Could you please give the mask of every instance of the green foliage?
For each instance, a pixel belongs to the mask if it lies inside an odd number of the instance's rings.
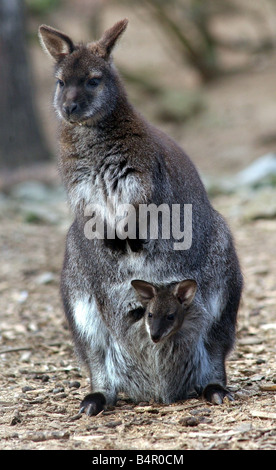
[[[189,90],[189,93],[181,91],[175,90],[168,90],[159,97],[158,102],[158,109],[156,113],[158,119],[165,122],[169,122],[182,123],[186,121],[204,110],[205,106],[204,101],[200,93],[191,93]]]
[[[43,220],[39,215],[35,213],[30,211],[31,212],[26,212],[24,215],[24,221],[25,223],[34,224],[40,224],[44,221]]]
[[[38,15],[42,15],[56,8],[61,5],[61,0],[26,0],[26,5],[29,10],[32,14]]]

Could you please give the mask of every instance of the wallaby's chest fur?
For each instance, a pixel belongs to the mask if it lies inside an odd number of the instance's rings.
[[[70,127],[65,123],[61,132],[61,138],[60,167],[62,176],[69,192],[86,183],[93,192],[90,198],[86,197],[86,203],[93,202],[101,192],[103,194],[103,204],[107,197],[116,197],[124,192],[125,200],[122,196],[122,202],[147,203],[153,202],[159,204],[165,201],[170,205],[176,201],[180,204],[196,202],[205,204],[205,210],[211,210],[202,184],[192,163],[180,148],[164,134],[153,127],[145,123],[141,116],[137,114],[128,103],[124,103],[110,116],[109,121],[95,127],[82,126]],[[190,191],[196,186],[197,191]],[[75,206],[75,199],[70,202]]]
[[[152,161],[140,161],[137,157],[141,151],[140,147],[143,140],[144,129],[137,128],[124,117],[119,118],[114,116],[114,124],[107,125],[94,128],[83,126],[71,128],[65,125],[61,132],[61,144],[60,163],[61,173],[70,196],[73,191],[74,196],[69,199],[74,208],[79,204],[75,194],[80,194],[86,204],[98,201],[105,205],[108,197],[118,197],[124,191],[126,196],[129,189],[131,201],[134,190],[131,187],[131,183],[139,182],[142,177],[143,173],[152,172]],[[150,190],[150,186],[143,191]]]
[[[215,390],[223,398],[228,393],[224,388],[226,378],[224,361],[234,342],[236,317],[242,288],[242,278],[230,231],[223,219],[212,207],[193,163],[173,140],[145,121],[130,104],[110,56],[115,43],[126,27],[127,21],[123,20],[107,30],[99,41],[85,45],[75,45],[67,35],[47,26],[41,26],[40,35],[43,47],[55,59],[57,84],[54,101],[55,108],[60,118],[60,144],[59,169],[76,219],[68,232],[61,286],[63,302],[78,354],[90,371],[92,394],[82,402],[82,408],[89,414],[97,414],[106,403],[114,403],[118,392],[125,391],[135,400],[154,398],[159,401],[169,402],[186,397],[191,389],[201,390],[210,384],[217,384]],[[190,279],[197,284],[197,291],[189,315],[173,336],[155,345],[146,331],[143,315],[137,315],[142,306],[130,282],[135,279],[166,285]],[[174,236],[123,237],[123,226],[113,239],[106,235],[113,228],[119,208],[131,205],[139,230],[142,224],[138,213],[142,206],[161,206],[170,212],[177,204],[179,211],[179,226],[185,225],[184,206],[192,207],[190,239],[187,249],[175,249]],[[95,206],[105,224],[104,236],[91,238],[87,235],[88,219],[93,216]],[[176,220],[172,218],[169,229],[175,228]],[[154,222],[162,230],[162,222],[158,219]],[[209,389],[209,397],[214,395],[214,388]]]

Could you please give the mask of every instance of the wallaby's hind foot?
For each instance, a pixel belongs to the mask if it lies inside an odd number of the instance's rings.
[[[85,413],[89,416],[93,416],[98,414],[105,409],[104,408],[104,407],[106,403],[106,399],[102,393],[98,392],[99,393],[92,393],[87,395],[82,401],[80,405],[80,413]]]
[[[219,405],[223,403],[225,397],[227,397],[230,401],[234,401],[234,399],[232,395],[227,389],[222,386],[218,384],[208,384],[203,391],[203,396],[206,400],[207,401],[215,405]]]

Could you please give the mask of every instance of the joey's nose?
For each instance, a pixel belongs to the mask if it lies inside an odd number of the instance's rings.
[[[73,114],[78,111],[79,107],[77,103],[73,102],[71,103],[63,106],[64,112],[65,112],[67,116],[69,116]]]
[[[159,342],[160,338],[160,334],[151,334],[151,338],[154,343],[155,343]]]

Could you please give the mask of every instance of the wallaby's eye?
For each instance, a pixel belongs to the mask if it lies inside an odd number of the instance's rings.
[[[153,316],[151,312],[149,312],[148,315],[149,318],[153,318],[151,317]]]
[[[65,84],[63,80],[59,79],[58,78],[58,83],[60,87],[63,87]]]
[[[167,316],[167,320],[172,321],[174,320],[174,314],[170,314]]]
[[[91,88],[97,87],[99,84],[101,80],[101,78],[97,77],[96,77],[89,79],[87,82],[87,86]]]

